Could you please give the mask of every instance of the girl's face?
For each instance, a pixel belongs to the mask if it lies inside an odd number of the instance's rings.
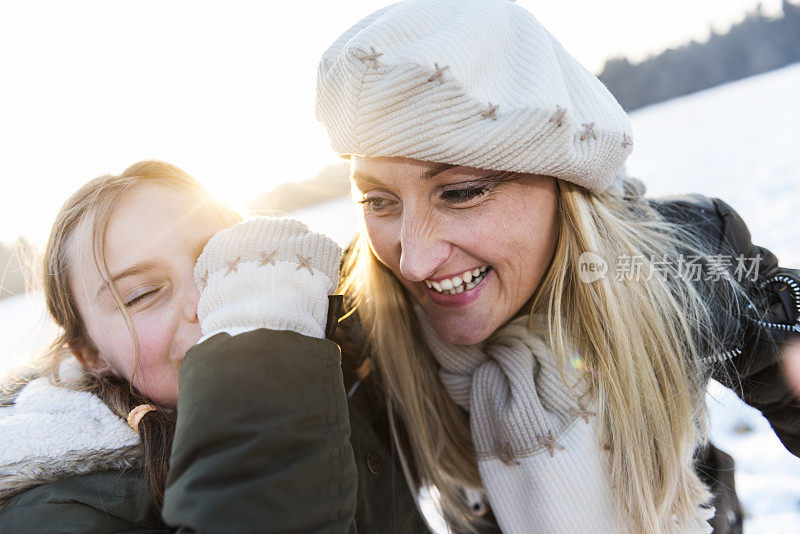
[[[500,173],[469,167],[438,164],[403,158],[352,158],[353,183],[361,193],[365,225],[371,248],[378,260],[389,268],[425,311],[437,333],[444,341],[460,344],[472,344],[483,340],[517,313],[535,292],[554,255],[558,233],[556,178],[538,175]]]
[[[77,231],[71,250],[73,256],[70,271],[70,282],[78,310],[88,338],[86,346],[72,348],[85,367],[99,371],[108,370],[130,381],[145,395],[156,401],[177,404],[179,369],[185,352],[199,340],[201,333],[196,313],[199,294],[193,279],[193,267],[207,240],[218,231],[232,224],[202,208],[197,196],[166,185],[143,184],[128,192],[114,210],[105,235],[105,256],[109,272],[129,313],[138,339],[139,349],[138,362],[129,330],[91,255],[91,231]]]

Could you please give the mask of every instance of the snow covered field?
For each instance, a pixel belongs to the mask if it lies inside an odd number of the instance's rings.
[[[771,249],[785,266],[800,268],[800,240],[797,236],[797,216],[800,199],[800,63],[785,68],[645,108],[632,114],[635,148],[628,164],[628,173],[645,181],[652,196],[685,192],[696,192],[723,199],[739,212],[750,228],[753,242]],[[728,390],[712,382],[709,392],[714,443],[734,457],[737,463],[736,486],[746,514],[745,533],[800,533],[800,460],[786,451],[760,414],[743,403]],[[43,340],[52,335],[52,329],[44,318],[39,297],[22,295],[0,301],[0,375],[46,344]],[[352,237],[358,220],[357,211],[350,199],[340,199],[294,213],[313,228],[331,235],[344,247]]]

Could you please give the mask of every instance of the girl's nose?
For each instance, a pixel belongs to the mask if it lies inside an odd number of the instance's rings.
[[[411,282],[420,282],[432,276],[438,267],[444,263],[451,253],[451,246],[447,240],[443,239],[436,228],[416,223],[417,221],[411,220],[403,223],[400,242],[401,252],[399,269],[402,275]]]
[[[186,288],[186,293],[182,303],[183,307],[183,315],[188,322],[196,323],[199,322],[197,314],[197,309],[200,297],[200,294],[192,278]]]

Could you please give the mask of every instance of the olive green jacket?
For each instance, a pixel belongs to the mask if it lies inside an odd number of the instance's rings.
[[[192,348],[185,357],[180,374],[179,409],[162,517],[154,507],[141,468],[96,471],[86,474],[64,473],[64,478],[29,489],[11,498],[0,510],[0,533],[74,533],[146,532],[263,533],[428,532],[403,478],[390,458],[386,436],[379,436],[372,425],[374,412],[367,404],[369,387],[357,387],[348,401],[344,382],[356,383],[355,375],[344,377],[342,369],[356,371],[350,366],[340,366],[340,348],[329,339],[315,339],[292,332],[261,329],[232,337],[221,333]]]

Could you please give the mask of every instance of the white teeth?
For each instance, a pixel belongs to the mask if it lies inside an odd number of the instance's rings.
[[[438,292],[449,295],[453,295],[470,290],[477,286],[483,279],[488,268],[487,266],[483,266],[472,271],[468,271],[449,279],[444,279],[437,281],[433,281],[425,280],[426,285]]]

